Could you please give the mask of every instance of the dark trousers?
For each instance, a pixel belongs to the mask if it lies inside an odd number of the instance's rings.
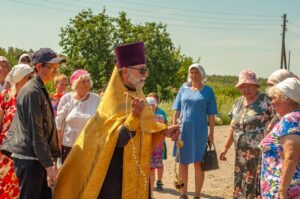
[[[13,158],[14,162],[14,166],[16,174],[19,179],[20,195],[20,199],[51,199],[52,196],[51,191],[47,184],[47,174],[46,169],[42,166],[40,162],[36,160],[27,160],[15,158]]]
[[[61,154],[62,162],[63,164],[66,159],[72,148],[73,147],[70,147],[62,145],[62,149]]]
[[[108,170],[99,194],[97,199],[121,199],[122,197],[122,190],[123,170],[123,148],[120,148],[116,147],[113,154]],[[148,198],[150,199],[151,197],[150,186],[150,182],[149,185],[149,191]]]

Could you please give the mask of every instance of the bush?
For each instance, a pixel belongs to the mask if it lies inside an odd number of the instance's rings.
[[[213,76],[208,76],[208,81],[205,83],[209,86],[212,87],[215,93],[217,104],[218,109],[218,113],[216,121],[216,125],[229,125],[230,123],[230,119],[228,115],[235,101],[242,94],[240,94],[239,90],[234,87],[238,80],[238,77],[234,76],[227,76],[211,75]],[[163,101],[160,105],[161,108],[166,111],[168,118],[168,119],[170,125],[172,121],[172,113],[173,115],[172,106],[173,100],[169,100],[167,101]],[[266,86],[265,82],[267,81],[265,79],[259,78],[259,83],[261,84],[260,91],[264,92]]]

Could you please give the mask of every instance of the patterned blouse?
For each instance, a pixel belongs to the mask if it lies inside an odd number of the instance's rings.
[[[55,93],[51,95],[51,102],[55,118],[57,115],[57,109],[59,102],[61,98],[65,93]]]
[[[280,138],[287,135],[294,134],[300,135],[300,110],[299,110],[285,115],[275,126],[271,132],[264,138],[260,144],[260,147],[262,151],[262,163],[261,184],[261,188],[262,198],[267,199],[275,198],[279,198],[279,193],[280,178],[282,174],[282,171],[284,160],[283,146],[280,142]],[[300,198],[300,161],[299,161],[290,185],[288,191],[288,198]]]
[[[11,198],[9,199],[19,198],[19,186],[18,179],[14,171],[14,164],[12,160],[5,155],[1,153],[0,154],[0,198]],[[12,92],[9,88],[8,90],[5,90],[0,93],[0,109],[4,112],[3,117],[2,125],[0,128],[0,146],[2,145],[3,141],[5,138],[12,121],[14,114],[15,116],[16,108],[16,94],[12,94]]]
[[[231,122],[231,126],[233,129],[233,134],[236,154],[235,159],[234,184],[234,189],[233,198],[238,199],[242,198],[253,199],[259,194],[259,185],[257,185],[260,180],[258,179],[260,176],[258,172],[261,169],[259,168],[261,157],[261,153],[258,145],[264,137],[264,132],[267,124],[271,119],[274,115],[274,109],[269,98],[264,94],[260,94],[257,100],[253,103],[247,106],[244,105],[244,100],[245,100],[243,96],[237,99],[229,115],[232,119]]]

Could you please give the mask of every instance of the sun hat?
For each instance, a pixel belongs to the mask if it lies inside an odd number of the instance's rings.
[[[29,65],[25,64],[19,64],[14,66],[10,73],[11,74],[10,78],[11,76],[11,81],[13,84],[17,84],[19,82],[25,77],[29,74],[33,72],[33,70]]]
[[[8,63],[8,61],[6,57],[4,56],[0,56],[0,62],[2,62],[3,61]]]
[[[206,73],[203,67],[198,63],[195,63],[189,66],[189,71],[193,68],[199,69],[198,70],[200,73],[202,78],[201,82],[204,83],[207,79]],[[191,79],[188,74],[188,78],[187,81],[190,82],[191,82]]]
[[[157,107],[157,102],[154,97],[146,97],[146,100],[148,104],[153,105],[156,109]]]
[[[287,78],[292,77],[294,77],[299,79],[295,74],[288,70],[284,69],[279,69],[275,71],[269,76],[269,77],[267,81],[267,84],[274,85],[275,85],[284,80]]]
[[[237,88],[243,84],[253,84],[259,86],[260,86],[260,85],[257,80],[256,75],[255,73],[248,69],[243,70],[239,75],[239,78],[238,83],[234,86]]]
[[[136,65],[145,64],[146,64],[145,54],[145,50],[144,43],[142,42],[135,42],[137,43],[133,43],[119,46],[115,48],[115,53],[117,61],[117,64],[118,68],[128,67]]]
[[[66,61],[65,58],[59,57],[52,49],[48,48],[40,48],[40,49],[36,51],[33,55],[32,60],[32,64],[34,65],[40,63],[62,63]]]
[[[89,74],[88,71],[87,71],[83,69],[79,69],[75,71],[74,71],[71,76],[70,78],[70,82],[72,85],[74,81],[75,81],[81,76]]]
[[[276,88],[281,91],[281,92],[292,100],[300,104],[300,81],[295,78],[288,78],[275,85],[275,89]]]

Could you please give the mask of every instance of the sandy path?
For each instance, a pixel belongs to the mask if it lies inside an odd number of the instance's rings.
[[[233,145],[228,152],[227,157],[227,162],[220,162],[219,160],[220,169],[213,171],[206,172],[205,175],[206,175],[202,192],[201,198],[212,198],[217,199],[226,198],[232,198],[233,180],[234,156]],[[164,191],[160,192],[154,191],[154,199],[172,199],[179,198],[179,193],[175,189],[173,184],[174,178],[174,158],[171,156],[173,147],[173,142],[167,139],[168,151],[168,159],[164,161],[165,170],[163,179],[164,187]],[[226,138],[228,126],[220,126],[215,128],[215,143],[218,154],[222,149]],[[194,193],[194,169],[193,165],[189,165],[189,182],[188,186],[189,194],[189,198],[192,198]]]

